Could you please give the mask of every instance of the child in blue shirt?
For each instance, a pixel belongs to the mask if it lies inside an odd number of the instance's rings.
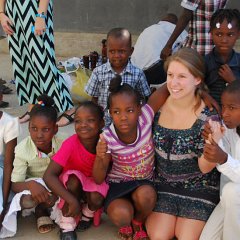
[[[235,9],[218,9],[213,15],[211,19],[210,26],[210,30],[215,47],[209,54],[205,56],[206,70],[206,77],[205,82],[209,89],[210,94],[220,105],[221,95],[227,84],[237,79],[240,80],[240,53],[237,53],[233,48],[236,42],[240,35],[240,14],[239,10]]]

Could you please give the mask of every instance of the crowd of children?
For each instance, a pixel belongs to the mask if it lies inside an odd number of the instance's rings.
[[[114,28],[108,32],[106,46],[108,62],[94,69],[85,90],[92,97],[92,101],[84,102],[76,109],[74,120],[76,134],[64,140],[58,137],[57,112],[53,99],[45,95],[40,95],[30,113],[29,136],[17,144],[19,133],[19,121],[8,114],[0,111],[0,179],[3,187],[0,193],[0,238],[15,236],[17,229],[17,211],[34,212],[39,233],[49,233],[54,227],[54,222],[60,226],[60,240],[77,240],[76,232],[87,230],[91,225],[96,211],[103,208],[109,218],[118,228],[118,236],[123,240],[171,239],[175,237],[180,240],[237,240],[240,235],[240,149],[240,54],[232,49],[240,35],[240,12],[235,9],[219,9],[213,14],[210,24],[210,31],[215,46],[211,52],[204,57],[191,48],[182,48],[167,59],[164,65],[167,76],[166,84],[152,94],[142,71],[131,64],[130,56],[133,50],[131,36],[128,30],[123,28]],[[210,94],[221,106],[221,116],[215,110],[211,111],[204,101],[202,92],[206,91],[206,84]]]

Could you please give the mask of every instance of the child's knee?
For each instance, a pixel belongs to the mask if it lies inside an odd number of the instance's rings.
[[[139,187],[132,195],[132,198],[135,204],[136,203],[137,203],[143,206],[148,206],[149,208],[153,208],[155,205],[157,197],[155,189],[152,186],[148,185],[147,185]]]
[[[120,207],[113,207],[115,208],[111,208],[110,212],[108,208],[107,213],[111,220],[115,225],[119,227],[128,225],[130,224],[133,217],[133,214],[129,210],[128,208]]]
[[[78,188],[82,186],[81,185],[80,181],[76,175],[72,174],[70,175],[69,175],[66,185],[66,186],[68,190],[74,191],[78,189],[80,189]]]

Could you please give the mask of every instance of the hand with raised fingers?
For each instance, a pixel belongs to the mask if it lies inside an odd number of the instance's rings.
[[[100,134],[100,136],[96,149],[96,153],[99,158],[104,159],[105,159],[106,155],[106,154],[108,150],[107,144],[102,134]]]
[[[223,136],[225,131],[225,127],[224,126],[219,123],[221,122],[214,121],[210,119],[209,122],[209,123],[211,130],[211,136],[214,141],[214,142],[218,143],[219,141]]]

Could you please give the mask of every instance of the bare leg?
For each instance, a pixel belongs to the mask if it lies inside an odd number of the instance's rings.
[[[80,202],[83,197],[83,192],[81,183],[79,179],[73,174],[71,175],[69,175],[68,182],[67,180],[66,186],[69,192],[71,192],[79,201]],[[68,210],[68,205],[65,201],[63,208],[62,209],[63,216],[65,216],[67,214]]]
[[[205,222],[203,221],[191,219],[184,218],[178,217],[177,220],[176,225],[175,234],[178,240],[199,240],[199,238],[205,224]]]
[[[107,209],[107,213],[112,222],[118,227],[120,228],[119,231],[119,235],[121,239],[127,240],[131,240],[132,238],[131,222],[133,218],[134,214],[134,211],[132,203],[129,200],[122,198],[118,199],[117,199],[111,202]],[[128,230],[126,231],[125,232],[125,233],[120,230],[124,228]]]
[[[175,229],[177,217],[169,214],[168,214],[157,212],[152,212],[147,219],[146,224],[147,232],[151,240],[168,240],[173,238],[175,234]]]

